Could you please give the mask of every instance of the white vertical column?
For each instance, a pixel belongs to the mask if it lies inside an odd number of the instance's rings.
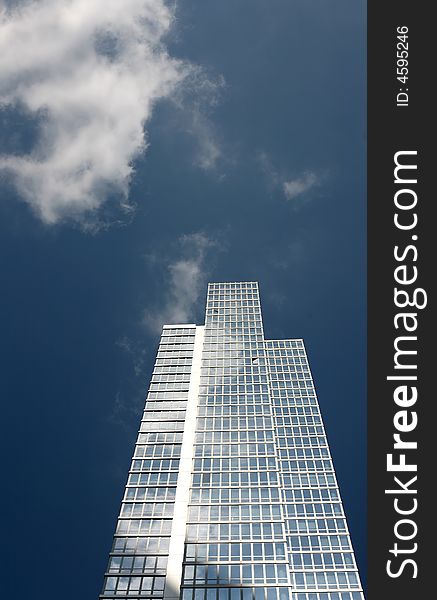
[[[182,575],[182,567],[188,510],[189,492],[194,454],[194,445],[200,381],[201,363],[204,335],[204,326],[197,326],[196,331],[186,413],[181,451],[180,464],[175,499],[174,514],[170,539],[167,572],[164,591],[164,600],[179,600]]]

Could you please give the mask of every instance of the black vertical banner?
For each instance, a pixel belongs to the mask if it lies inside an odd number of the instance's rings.
[[[437,571],[434,546],[437,535],[436,519],[437,471],[436,465],[437,421],[435,415],[436,394],[431,385],[431,373],[437,372],[437,358],[433,339],[437,334],[433,311],[437,256],[436,195],[430,182],[437,170],[433,163],[436,153],[433,139],[436,134],[436,110],[431,95],[436,84],[434,20],[431,16],[432,3],[388,0],[384,2],[369,0],[368,11],[368,352],[369,395],[368,480],[369,553],[368,600],[418,600],[435,596],[433,576]]]

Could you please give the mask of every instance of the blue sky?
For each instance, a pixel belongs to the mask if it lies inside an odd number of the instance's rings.
[[[12,600],[29,594],[36,599],[90,599],[98,595],[162,322],[175,320],[202,323],[207,281],[259,280],[266,334],[268,338],[301,337],[305,339],[362,577],[366,575],[365,382],[365,3],[342,0],[181,1],[169,12],[159,0],[108,0],[101,12],[101,0],[90,3],[43,0],[38,5],[16,12],[23,3],[4,3],[12,8],[0,14],[0,128],[0,247],[3,410],[4,504],[3,591]]]

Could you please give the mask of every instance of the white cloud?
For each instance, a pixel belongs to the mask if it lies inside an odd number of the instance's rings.
[[[293,200],[299,197],[299,204],[295,204],[295,208],[302,205],[302,197],[307,192],[320,184],[323,177],[312,171],[305,171],[300,175],[291,178],[287,175],[275,169],[268,155],[264,151],[257,154],[257,160],[260,165],[269,186],[271,190],[279,188],[282,192],[287,200]]]
[[[22,3],[8,10],[0,8],[0,107],[20,107],[39,120],[39,140],[29,156],[0,155],[0,167],[11,175],[20,194],[46,224],[50,224],[70,219],[83,223],[95,215],[97,210],[115,192],[121,199],[120,205],[129,211],[128,189],[133,170],[132,162],[148,147],[144,127],[150,118],[155,101],[170,95],[191,71],[190,65],[169,56],[163,43],[163,38],[171,28],[173,16],[163,0],[41,0]]]
[[[206,260],[208,251],[216,246],[215,242],[203,233],[194,233],[180,238],[178,245],[179,257],[168,261],[166,265],[166,274],[165,278],[166,290],[163,294],[164,299],[163,303],[159,309],[145,311],[143,322],[152,333],[160,333],[164,324],[180,324],[193,322],[195,318],[195,311],[200,301],[205,296],[207,275]]]
[[[284,194],[287,199],[290,200],[294,199],[309,191],[312,188],[318,183],[318,179],[315,173],[308,171],[301,176],[287,181],[284,181],[282,185]]]

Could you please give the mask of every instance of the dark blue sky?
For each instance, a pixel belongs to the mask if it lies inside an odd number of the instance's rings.
[[[10,600],[31,596],[35,600],[92,600],[99,592],[158,339],[159,320],[183,313],[192,322],[202,323],[207,281],[259,280],[266,337],[301,337],[305,339],[362,578],[366,575],[365,249],[365,2],[307,0],[179,1],[176,22],[167,44],[170,54],[201,66],[214,87],[214,103],[194,86],[180,98],[157,103],[148,130],[149,149],[137,162],[129,198],[137,207],[133,217],[92,234],[70,224],[46,225],[33,215],[10,182],[0,179],[1,322],[3,503],[3,595]],[[17,109],[2,112],[2,148],[25,148],[35,134],[34,124]],[[179,267],[186,267],[197,290],[187,290],[177,277]],[[177,299],[171,289],[181,285]]]

